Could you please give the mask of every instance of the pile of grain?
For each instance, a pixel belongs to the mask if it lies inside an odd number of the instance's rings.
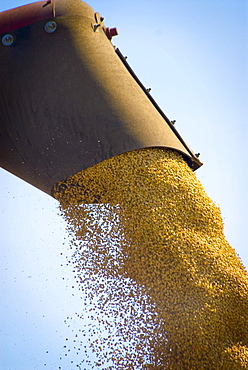
[[[207,195],[193,172],[177,152],[156,148],[149,148],[126,153],[102,162],[58,184],[54,190],[54,196],[60,201],[61,210],[69,225],[74,253],[72,258],[79,286],[85,293],[85,307],[79,315],[88,315],[88,324],[84,331],[87,338],[84,357],[81,362],[91,364],[93,368],[116,369],[225,370],[248,369],[248,275],[235,252],[225,239],[220,211]],[[94,353],[95,361],[91,360],[90,352]]]

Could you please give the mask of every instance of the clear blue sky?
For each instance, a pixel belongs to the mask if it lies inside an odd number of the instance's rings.
[[[200,152],[204,165],[196,172],[208,194],[221,208],[225,226],[226,237],[248,268],[248,224],[247,220],[248,198],[247,146],[248,140],[248,4],[247,0],[126,0],[121,2],[93,0],[87,3],[105,18],[105,26],[118,28],[120,34],[112,41],[128,58],[129,63],[145,86],[151,88],[152,95],[168,117],[176,120],[176,127],[195,152]],[[0,369],[5,370],[40,369],[58,369],[58,365],[65,369],[75,369],[76,355],[65,356],[65,339],[73,336],[72,332],[77,326],[75,311],[80,309],[80,293],[71,289],[74,282],[70,266],[66,266],[69,245],[64,222],[58,214],[57,201],[3,170],[0,170],[1,204],[0,221],[2,228],[1,284],[2,319],[0,335],[1,339]],[[32,1],[0,0],[0,12]],[[67,325],[64,321],[67,317],[72,317]]]

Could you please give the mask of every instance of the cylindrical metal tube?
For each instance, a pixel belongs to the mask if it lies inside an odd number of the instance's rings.
[[[1,42],[0,49],[0,125],[0,166],[50,195],[55,183],[99,162],[124,152],[147,147],[162,147],[171,148],[181,152],[189,164],[194,169],[198,168],[201,164],[167,118],[163,115],[137,78],[122,60],[106,35],[106,29],[101,18],[91,7],[79,0],[42,1],[12,10],[0,14],[0,40],[6,39],[8,44]],[[29,19],[22,20],[28,9]],[[12,14],[9,18],[5,13]]]

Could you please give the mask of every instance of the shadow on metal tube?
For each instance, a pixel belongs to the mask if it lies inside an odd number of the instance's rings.
[[[105,28],[102,17],[86,4],[79,0],[51,1],[41,1],[0,13],[0,76],[1,80],[0,89],[0,164],[3,168],[50,195],[53,187],[57,182],[106,159],[125,152],[148,147],[162,147],[174,149],[180,152],[193,170],[201,166],[201,163],[141,83],[118,49],[111,44],[111,37],[117,33],[116,29]]]

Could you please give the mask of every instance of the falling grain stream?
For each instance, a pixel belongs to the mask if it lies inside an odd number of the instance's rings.
[[[74,344],[83,348],[77,367],[81,369],[101,369],[146,370],[155,369],[178,370],[237,370],[248,369],[248,277],[243,264],[225,238],[220,210],[207,195],[192,169],[197,169],[201,164],[129,66],[126,59],[110,40],[118,30],[104,26],[103,17],[81,0],[56,0],[33,3],[0,13],[1,53],[1,86],[2,98],[0,102],[1,124],[1,167],[48,194],[54,196],[60,203],[61,214],[66,220],[71,237],[72,263],[78,287],[85,297],[77,315],[82,321],[80,332],[83,338],[75,337]]]
[[[72,261],[76,274],[79,289],[83,290],[87,298],[82,310],[82,318],[86,309],[89,315],[89,323],[85,330],[88,334],[88,341],[85,351],[85,359],[90,357],[87,353],[94,352],[98,361],[86,363],[93,368],[112,369],[231,370],[248,368],[248,276],[240,260],[225,238],[220,210],[207,195],[195,174],[177,152],[158,148],[149,148],[129,152],[113,157],[83,171],[56,185],[53,195],[60,201],[62,215],[67,221],[71,235],[73,252]]]

